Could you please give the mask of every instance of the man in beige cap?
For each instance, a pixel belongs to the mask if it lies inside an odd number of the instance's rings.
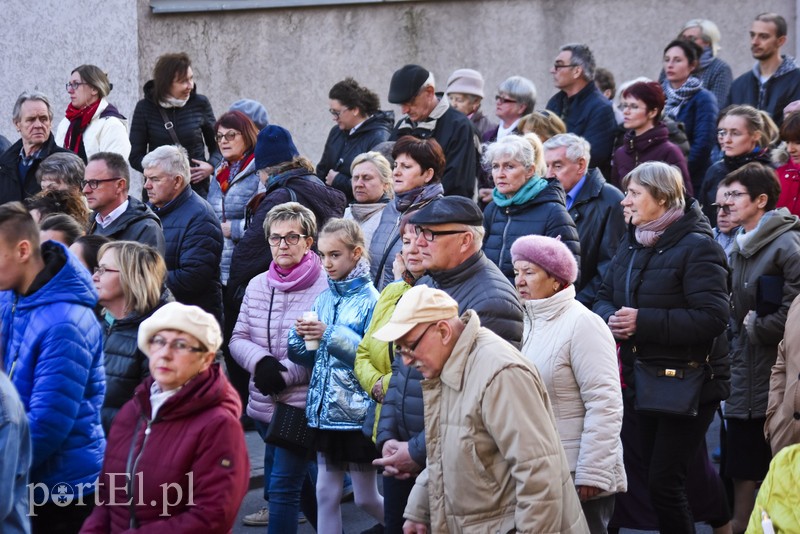
[[[407,291],[400,300],[389,322],[373,334],[376,339],[394,343],[395,352],[424,375],[423,387],[427,453],[427,466],[417,479],[405,510],[404,533],[453,532],[536,532],[583,533],[588,531],[570,475],[565,455],[558,436],[546,391],[537,372],[514,347],[481,325],[477,314],[470,309],[458,317],[458,303],[443,291],[419,285]],[[374,461],[381,466],[384,459]]]

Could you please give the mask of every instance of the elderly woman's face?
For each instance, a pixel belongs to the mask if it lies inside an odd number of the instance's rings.
[[[768,198],[766,194],[759,195],[754,199],[751,198],[748,190],[744,185],[737,181],[728,185],[728,190],[722,195],[725,199],[725,205],[730,206],[730,217],[732,223],[743,226],[746,232],[754,230],[763,215],[764,215]]]
[[[393,187],[396,194],[402,194],[415,188],[422,187],[433,178],[433,169],[428,169],[423,172],[421,166],[407,154],[398,154],[395,160],[395,165],[393,173],[393,177],[394,183]]]
[[[273,259],[276,265],[284,269],[291,269],[302,261],[304,255],[308,252],[313,241],[313,237],[303,237],[304,232],[299,221],[287,220],[285,221],[276,221],[270,227],[267,239],[272,253]]]
[[[667,212],[666,201],[658,201],[644,186],[630,179],[621,204],[623,207],[623,213],[625,221],[637,226],[656,220]]]
[[[448,99],[451,107],[466,115],[470,115],[478,109],[480,100],[478,99],[478,105],[475,105],[475,97],[461,93],[448,93]]]
[[[357,203],[377,203],[384,194],[384,188],[379,171],[372,162],[366,161],[354,166],[351,181],[354,198]]]
[[[177,74],[174,77],[169,92],[173,98],[181,100],[187,100],[191,94],[191,92],[194,87],[193,69],[189,66],[184,76]]]
[[[513,263],[515,276],[514,281],[519,295],[522,300],[537,300],[548,298],[558,292],[561,286],[557,280],[536,264],[523,260],[519,260]]]
[[[513,159],[509,156],[501,155],[493,160],[491,166],[492,176],[498,192],[509,198],[513,196],[533,175],[533,170],[525,168],[520,162]]]
[[[215,355],[201,346],[199,340],[188,333],[172,330],[160,330],[148,341],[149,365],[150,373],[163,391],[173,390],[184,385],[191,379],[210,367]]]
[[[221,153],[225,160],[231,163],[238,161],[243,157],[247,148],[244,136],[237,130],[220,126],[217,131],[216,138]],[[231,181],[234,177],[230,176]]]
[[[402,235],[402,245],[401,252],[406,268],[414,277],[419,278],[424,274],[425,270],[422,264],[422,255],[417,243],[417,236],[413,224],[406,224],[405,228]]]

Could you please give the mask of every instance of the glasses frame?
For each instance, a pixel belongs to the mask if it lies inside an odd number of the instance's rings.
[[[498,94],[499,95],[495,95],[495,103],[512,104],[517,104],[519,100],[515,100],[504,97]]]
[[[399,356],[407,360],[413,359],[413,354],[420,343],[427,334],[431,327],[435,326],[438,322],[433,322],[428,325],[420,336],[411,344],[404,348],[399,346],[394,342],[394,354]]]
[[[729,205],[716,203],[713,203],[710,205],[718,211],[722,211],[724,214],[729,215],[731,211]]]
[[[112,269],[102,266],[98,266],[94,268],[93,272],[99,276],[103,276],[106,272],[115,273],[120,273],[120,269]]]
[[[349,107],[345,107],[340,110],[334,110],[329,108],[329,110],[328,110],[331,115],[337,119],[339,119],[342,113],[350,109]]]
[[[244,135],[240,132],[235,130],[230,130],[224,134],[220,134],[218,133],[214,136],[217,143],[221,142],[223,138],[227,141],[231,142],[235,139],[237,135]]]
[[[125,179],[121,177],[112,177],[114,178],[103,179],[81,180],[80,182],[81,190],[85,189],[87,185],[91,190],[95,190],[99,187],[102,182],[108,182]]]
[[[571,68],[581,66],[577,64],[564,64],[554,63],[553,66],[554,69],[557,70],[564,68]]]
[[[88,82],[66,82],[65,87],[67,92],[70,92],[70,90],[75,91],[81,86],[86,84],[87,86]]]
[[[426,242],[430,243],[435,241],[436,236],[447,235],[452,235],[466,233],[469,231],[467,230],[447,230],[437,231],[417,225],[414,225],[414,230],[417,237],[422,236]],[[430,235],[430,238],[427,236]]]
[[[723,193],[723,198],[727,201],[735,202],[740,197],[744,195],[750,196],[748,192],[736,190],[728,191]]]
[[[177,354],[200,353],[208,352],[208,349],[202,346],[198,346],[194,347],[187,345],[184,347],[177,346],[178,343],[185,343],[187,342],[181,339],[174,339],[168,342],[163,337],[156,335],[147,340],[148,349],[150,353],[156,353],[162,350],[166,347],[172,352]],[[154,350],[153,344],[157,345]],[[158,343],[157,340],[161,340]]]
[[[307,238],[307,235],[303,234],[290,233],[285,235],[271,234],[267,237],[267,241],[270,246],[279,247],[281,242],[285,242],[289,246],[294,246],[300,243],[301,239]],[[296,235],[296,240],[293,244],[290,239],[294,240]],[[273,243],[275,237],[279,240]]]

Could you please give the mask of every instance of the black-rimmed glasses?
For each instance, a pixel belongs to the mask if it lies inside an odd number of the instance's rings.
[[[400,356],[405,359],[411,359],[414,352],[431,327],[437,323],[430,323],[425,329],[421,335],[417,338],[415,342],[405,347],[398,346],[396,343],[394,346],[394,353]]]
[[[466,233],[468,230],[447,230],[437,231],[417,225],[414,227],[415,233],[418,236],[422,235],[426,242],[433,242],[436,236],[447,235],[453,235],[457,234]]]
[[[307,237],[306,235],[294,233],[284,235],[272,234],[268,236],[268,241],[271,246],[280,246],[281,241],[285,241],[288,246],[296,245],[300,242],[301,238]]]
[[[101,179],[81,180],[80,185],[81,189],[85,189],[87,185],[91,190],[95,190],[99,187],[101,183],[105,182],[116,181],[124,178],[118,177],[113,178],[105,179]]]

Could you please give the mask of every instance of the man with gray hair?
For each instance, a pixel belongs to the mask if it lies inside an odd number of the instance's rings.
[[[441,181],[445,195],[456,195],[474,198],[478,168],[479,141],[478,136],[469,119],[462,113],[450,107],[447,98],[439,99],[435,92],[435,81],[432,73],[419,65],[406,65],[393,74],[388,97],[389,102],[400,105],[403,116],[396,124],[390,136],[390,141],[395,141],[404,135],[411,135],[423,139],[434,138],[441,146],[446,159],[445,170]]]
[[[144,179],[144,187],[153,210],[161,220],[166,245],[165,260],[168,270],[167,285],[177,301],[189,305],[196,305],[215,316],[222,326],[222,289],[220,275],[220,266],[223,244],[222,232],[220,222],[211,206],[190,187],[191,174],[187,153],[182,147],[164,145],[147,154],[142,161]]]
[[[576,298],[590,309],[604,277],[626,228],[621,205],[623,195],[617,188],[607,182],[597,168],[589,169],[591,159],[589,142],[575,134],[559,134],[547,140],[543,146],[548,178],[557,178],[566,192],[566,206],[578,230],[581,254],[580,259],[580,282],[576,287]]]
[[[154,247],[163,255],[165,251],[165,243],[160,220],[147,205],[128,194],[130,180],[128,162],[121,154],[109,152],[98,152],[91,156],[85,170],[85,179],[80,183],[88,205],[93,211],[90,220],[88,233],[100,235],[116,240],[136,241]]]
[[[51,131],[53,114],[48,97],[41,92],[24,92],[18,97],[13,110],[13,123],[22,138],[0,155],[0,204],[12,201],[22,201],[41,191],[41,187],[35,176],[39,164],[52,153],[68,151],[57,145]]]
[[[586,44],[568,44],[562,46],[550,70],[554,80],[554,85],[561,90],[548,101],[546,108],[559,115],[566,125],[568,132],[583,137],[591,145],[591,162],[605,174],[609,175],[616,127],[616,122],[611,102],[605,98],[593,82],[596,68],[594,56]]]

